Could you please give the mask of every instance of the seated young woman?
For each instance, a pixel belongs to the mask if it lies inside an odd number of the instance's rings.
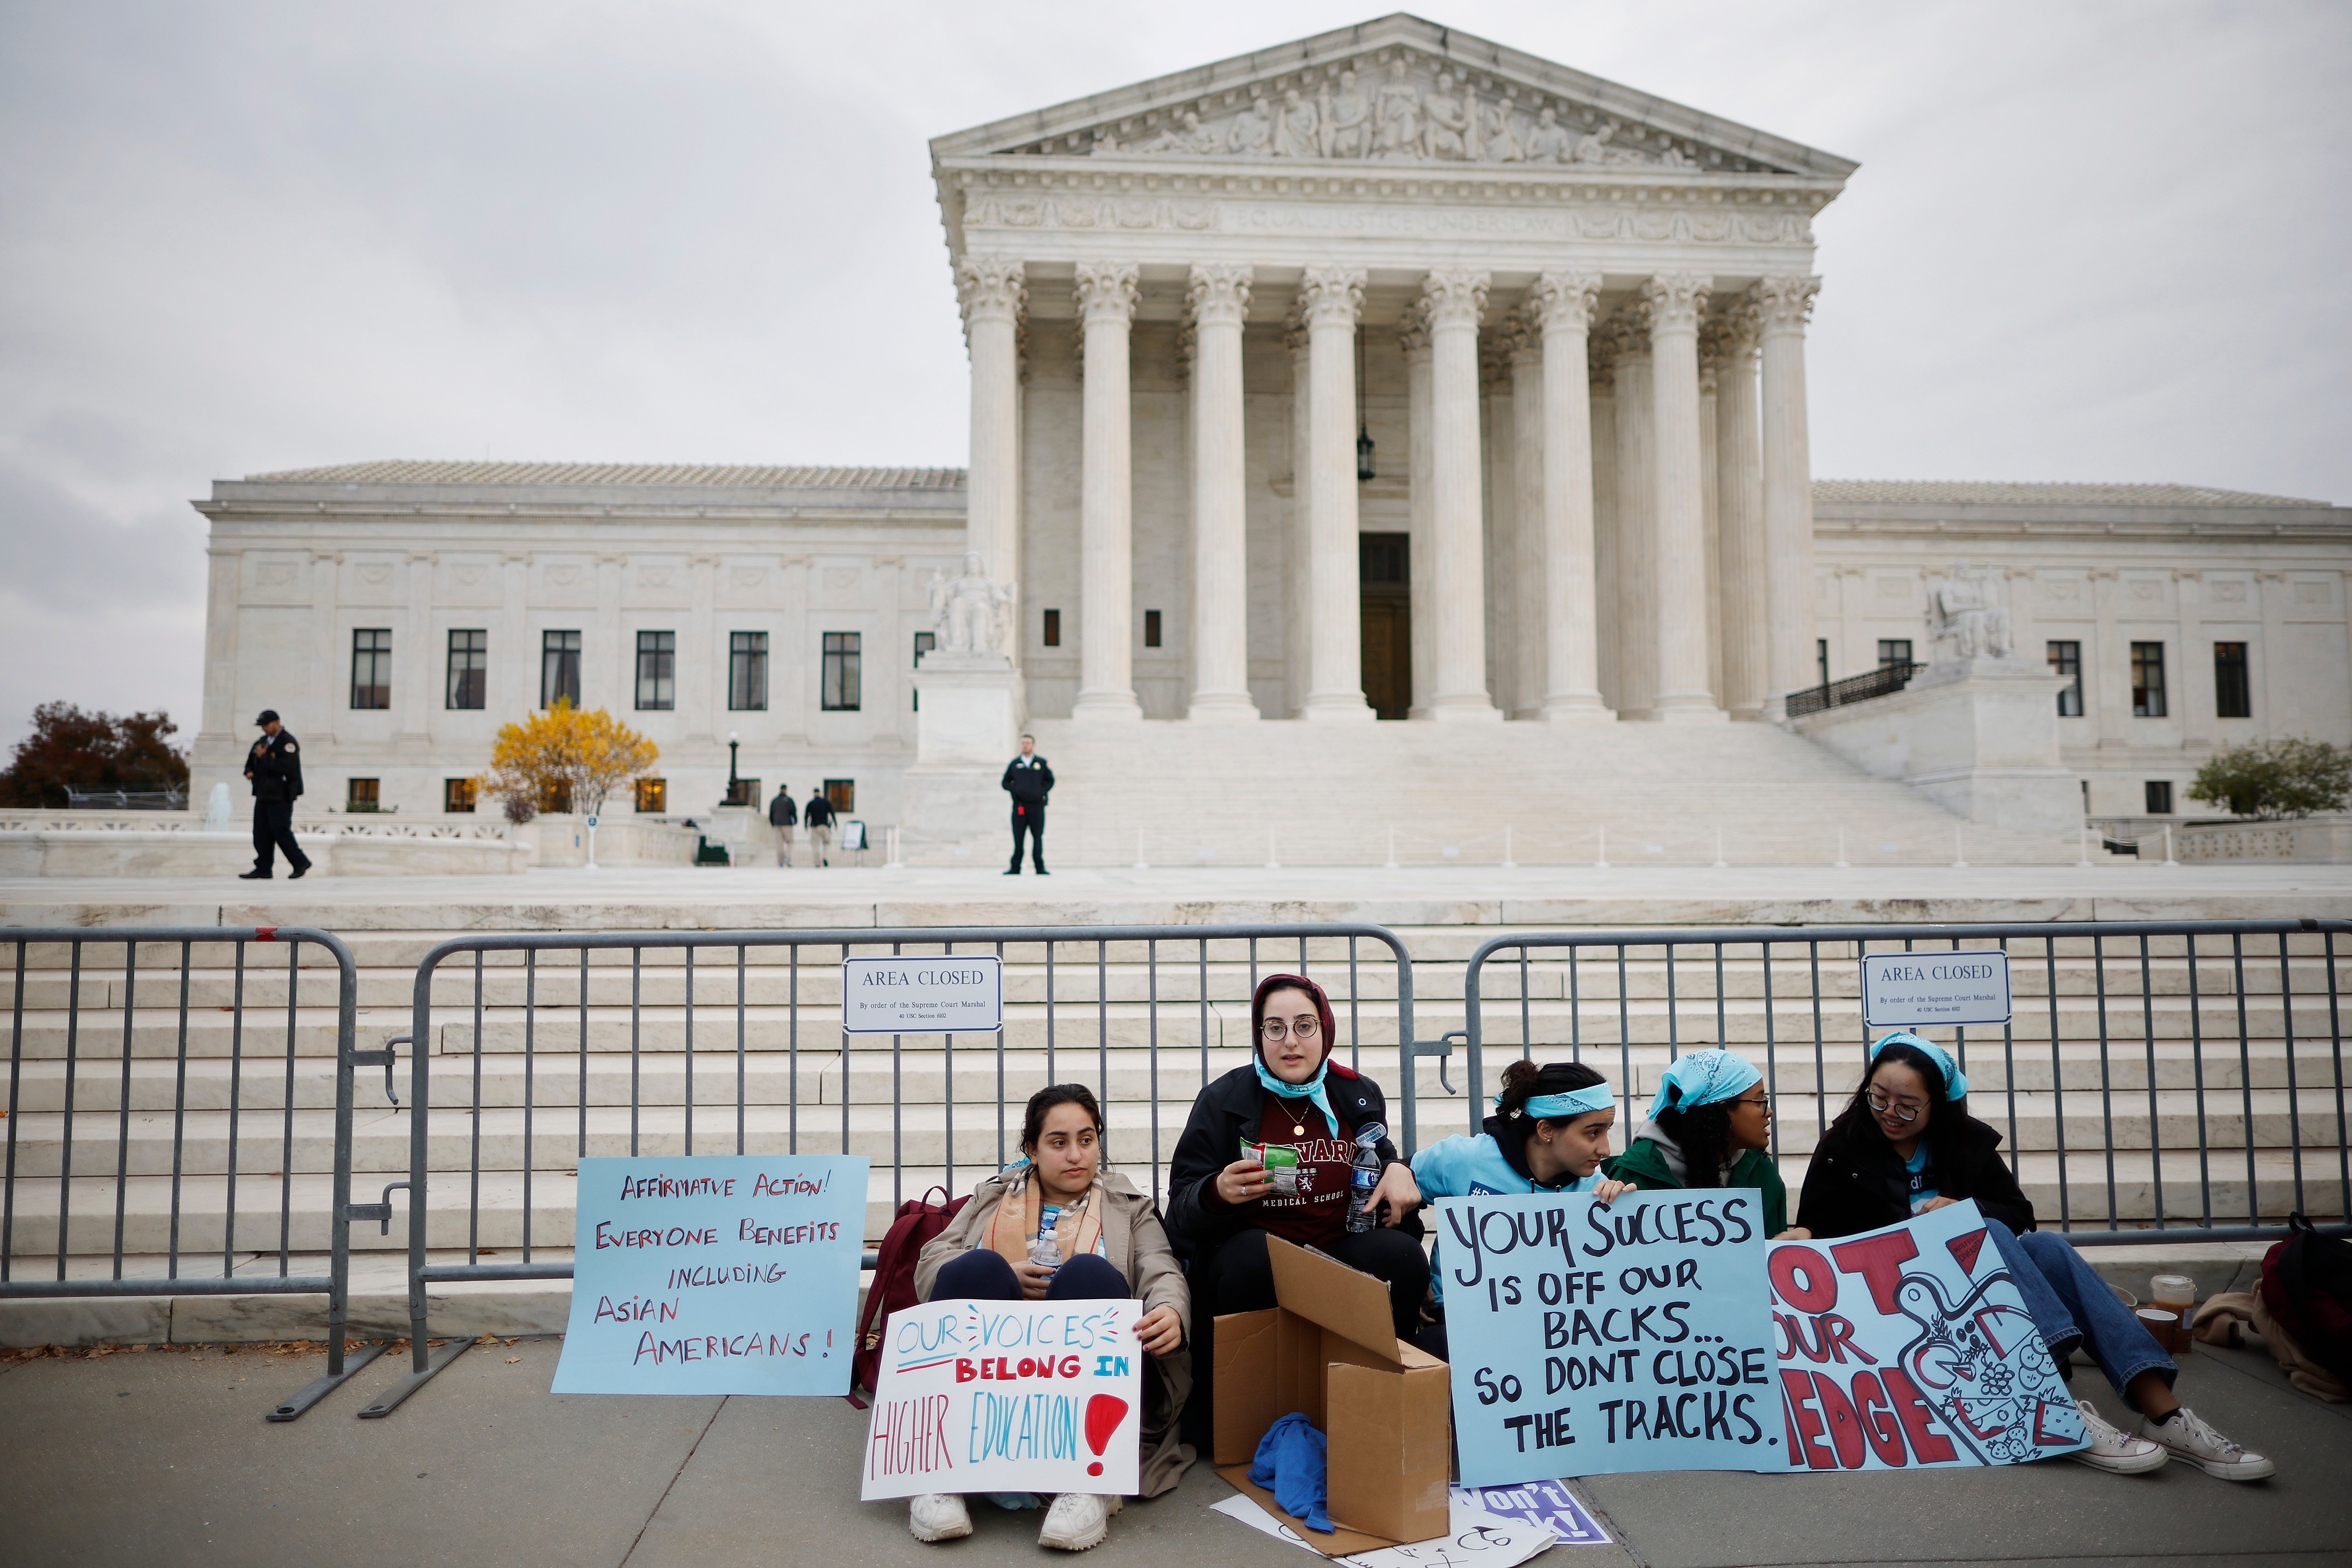
[[[2137,1435],[2104,1419],[2086,1398],[2076,1398],[2092,1447],[2070,1457],[2115,1474],[2151,1471],[2176,1456],[2224,1480],[2252,1481],[2273,1475],[2274,1463],[2221,1435],[2174,1397],[2176,1365],[2078,1252],[2063,1237],[2036,1231],[2033,1210],[1999,1152],[2000,1134],[1967,1110],[1968,1079],[1945,1047],[1914,1033],[1897,1031],[1877,1041],[1852,1101],[1825,1131],[1809,1167],[1801,1197],[1798,1224],[1815,1237],[1836,1239],[1973,1198],[2062,1376],[2071,1377],[2070,1356],[2079,1347],[2091,1354],[2137,1421]]]
[[[1788,1227],[1786,1186],[1769,1152],[1771,1108],[1759,1070],[1745,1058],[1727,1049],[1710,1048],[1684,1055],[1668,1070],[1626,1152],[1608,1163],[1608,1174],[1643,1191],[1696,1188],[1757,1188],[1763,1192],[1763,1232],[1773,1240],[1805,1239],[1808,1232]]]
[[[1190,1300],[1187,1285],[1152,1201],[1107,1167],[1102,1113],[1091,1089],[1066,1083],[1040,1089],[1027,1103],[1022,1142],[1024,1160],[982,1182],[946,1229],[926,1245],[917,1259],[915,1288],[920,1300],[1141,1300],[1146,1307],[1135,1333],[1147,1356],[1139,1475],[1140,1496],[1152,1497],[1174,1488],[1195,1456],[1181,1441],[1178,1426],[1191,1385],[1190,1358],[1183,1350]],[[1038,1538],[1041,1545],[1075,1552],[1100,1543],[1121,1499],[1066,1492],[1052,1500]],[[958,1494],[926,1494],[910,1499],[909,1529],[919,1541],[940,1542],[971,1533],[966,1500]]]
[[[1387,1284],[1398,1335],[1409,1339],[1416,1327],[1428,1267],[1415,1234],[1398,1229],[1419,1195],[1410,1171],[1386,1133],[1386,1098],[1375,1082],[1329,1059],[1335,1020],[1323,989],[1302,976],[1276,973],[1259,984],[1252,1004],[1253,1061],[1213,1080],[1200,1091],[1171,1159],[1167,1210],[1169,1228],[1190,1261],[1196,1344],[1206,1340],[1213,1317],[1276,1306],[1267,1244],[1269,1235],[1321,1250]],[[1384,1169],[1370,1199],[1381,1221],[1368,1231],[1350,1233],[1345,1226],[1358,1132],[1380,1127],[1374,1147]],[[1252,1146],[1286,1146],[1297,1158],[1295,1191],[1285,1192]],[[1194,1401],[1192,1419],[1206,1421],[1205,1401]]]
[[[1518,1061],[1506,1067],[1491,1114],[1476,1135],[1451,1136],[1420,1150],[1410,1163],[1419,1202],[1483,1194],[1588,1193],[1605,1204],[1629,1186],[1602,1173],[1616,1113],[1613,1095],[1601,1074],[1582,1064]],[[1443,1313],[1442,1229],[1430,1260],[1429,1301],[1415,1339],[1423,1350],[1447,1360],[1449,1348]]]

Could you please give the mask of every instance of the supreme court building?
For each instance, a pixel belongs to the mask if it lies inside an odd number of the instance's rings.
[[[285,710],[325,791],[352,779],[412,815],[457,807],[447,782],[484,766],[494,729],[561,694],[610,709],[660,742],[669,788],[638,803],[675,816],[715,799],[736,733],[747,772],[796,786],[863,779],[862,815],[890,822],[917,738],[915,664],[941,635],[935,604],[950,579],[977,574],[1006,588],[1002,639],[1025,721],[1368,724],[1774,724],[1793,695],[1887,665],[1935,662],[1937,605],[1973,602],[2000,628],[1998,654],[2053,677],[2061,743],[2089,811],[2152,814],[2215,745],[2281,732],[2352,742],[2348,513],[2323,503],[2165,484],[2022,485],[1814,480],[1808,457],[1806,327],[1823,293],[1811,223],[1856,167],[1851,161],[1410,16],[1395,16],[937,139],[931,161],[971,367],[969,471],[376,462],[222,481],[200,507],[213,525],[205,706],[195,785],[233,775],[253,709]]]

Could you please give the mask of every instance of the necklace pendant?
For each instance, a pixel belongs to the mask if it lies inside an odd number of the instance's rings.
[[[1304,1133],[1303,1124],[1294,1124],[1294,1137],[1302,1137]]]

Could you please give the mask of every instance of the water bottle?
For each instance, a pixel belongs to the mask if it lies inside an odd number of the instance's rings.
[[[1063,1260],[1058,1247],[1057,1226],[1062,1211],[1059,1207],[1048,1206],[1041,1214],[1041,1227],[1039,1233],[1030,1239],[1028,1246],[1029,1262],[1048,1271],[1057,1268]]]
[[[1345,1229],[1349,1233],[1367,1233],[1378,1224],[1378,1213],[1371,1201],[1384,1165],[1377,1146],[1386,1136],[1386,1129],[1380,1123],[1367,1123],[1355,1133],[1356,1150],[1351,1167],[1350,1190]]]

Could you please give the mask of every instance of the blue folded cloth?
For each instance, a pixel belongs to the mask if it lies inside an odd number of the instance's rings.
[[[1316,1531],[1330,1534],[1335,1529],[1327,1513],[1327,1447],[1325,1435],[1312,1426],[1302,1413],[1292,1413],[1277,1420],[1262,1437],[1248,1473],[1253,1483],[1270,1489],[1283,1510]]]

